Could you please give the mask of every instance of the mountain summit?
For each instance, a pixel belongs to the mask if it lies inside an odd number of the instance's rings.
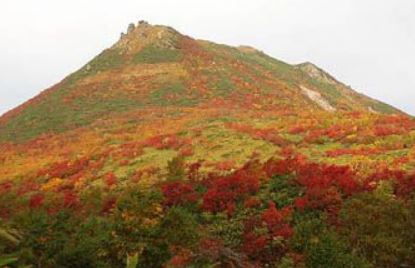
[[[90,124],[101,118],[122,116],[127,111],[172,107],[222,107],[238,109],[255,109],[264,111],[281,110],[296,112],[298,110],[325,110],[330,112],[347,111],[368,111],[378,113],[401,113],[397,109],[358,93],[341,83],[318,67],[310,63],[291,65],[275,59],[255,49],[246,46],[232,47],[190,38],[169,27],[149,24],[141,20],[138,25],[130,24],[126,33],[121,35],[120,40],[110,48],[105,50],[79,70],[65,78],[62,82],[46,90],[36,97],[4,115],[0,120],[0,141],[22,141],[31,139],[46,133],[56,133]]]

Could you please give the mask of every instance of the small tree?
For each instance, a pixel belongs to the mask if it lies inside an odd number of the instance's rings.
[[[175,181],[184,179],[186,174],[185,167],[185,162],[183,157],[181,156],[177,156],[168,162],[167,171],[168,169],[167,180],[171,181]]]

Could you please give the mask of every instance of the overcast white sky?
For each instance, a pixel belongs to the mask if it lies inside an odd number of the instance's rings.
[[[62,79],[71,72],[75,71],[101,51],[118,40],[120,32],[125,30],[128,24],[143,19],[153,24],[170,25],[183,33],[194,37],[232,45],[251,45],[276,58],[292,63],[311,61],[331,73],[340,80],[361,92],[394,105],[415,115],[415,0],[246,0],[101,0],[0,0],[0,114],[16,106]]]

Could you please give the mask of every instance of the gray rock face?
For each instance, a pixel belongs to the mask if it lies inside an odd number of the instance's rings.
[[[132,33],[130,32],[134,31],[135,27],[136,26],[132,23],[130,23],[127,30],[127,33]]]

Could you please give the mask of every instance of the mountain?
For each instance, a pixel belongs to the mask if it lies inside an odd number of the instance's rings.
[[[116,44],[104,51],[82,68],[28,102],[4,115],[0,120],[0,141],[22,141],[31,139],[45,133],[62,131],[88,125],[99,119],[107,116],[116,117],[127,111],[161,107],[200,107],[223,106],[236,108],[254,106],[259,110],[289,109],[294,111],[298,109],[317,109],[331,111],[369,111],[383,113],[402,113],[395,108],[357,93],[311,63],[291,65],[275,59],[255,49],[242,46],[236,48],[205,41],[195,40],[165,26],[153,26],[142,21],[138,26],[132,25]]]
[[[312,63],[289,65],[248,46],[232,47],[188,37],[169,27],[154,25],[141,21],[137,25],[131,24],[119,41],[63,80],[0,118],[0,266],[21,267],[236,267],[240,268],[275,267],[415,267],[414,249],[415,207],[415,119],[391,106],[358,93]]]

